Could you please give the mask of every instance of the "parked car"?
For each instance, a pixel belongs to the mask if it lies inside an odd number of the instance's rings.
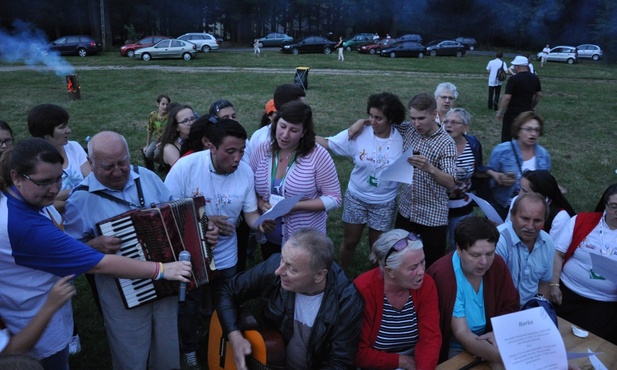
[[[413,41],[422,44],[423,40],[421,36],[417,34],[406,34],[397,38],[396,37],[396,41]]]
[[[79,55],[81,58],[91,54],[96,54],[102,50],[102,46],[100,42],[88,36],[80,35],[72,35],[68,36],[63,36],[47,45],[48,51],[55,51],[62,55]]]
[[[301,53],[321,53],[330,54],[334,48],[336,42],[331,41],[323,37],[319,36],[310,36],[302,39],[292,41],[291,43],[283,45],[281,48],[281,52],[286,53],[290,53],[295,55]]]
[[[195,57],[197,50],[197,46],[191,42],[175,39],[160,40],[157,44],[150,47],[142,48],[135,50],[135,57],[140,58],[145,61],[148,61],[155,58],[181,58],[188,61]]]
[[[206,53],[210,52],[212,50],[218,50],[219,46],[218,42],[216,38],[210,34],[206,33],[187,33],[177,38],[178,40],[187,41],[191,42],[197,46],[197,50]]]
[[[389,38],[383,38],[385,39],[381,39],[378,43],[367,44],[363,44],[358,46],[357,51],[361,53],[371,54],[372,55],[376,54],[382,49],[395,43],[395,39]]]
[[[292,37],[284,33],[270,33],[264,37],[258,38],[263,47],[281,47],[284,43],[288,43],[293,41]]]
[[[462,57],[466,52],[465,47],[461,44],[455,41],[451,40],[442,40],[444,41],[435,40],[426,45],[426,53],[432,56],[451,56]]]
[[[599,60],[603,55],[603,52],[600,46],[591,44],[582,44],[577,47],[578,54],[578,58],[587,58],[591,59],[595,61]]]
[[[160,41],[166,39],[170,38],[167,36],[158,36],[154,35],[145,37],[134,43],[123,45],[120,50],[122,56],[134,57],[135,51],[140,48],[152,46]]]
[[[477,42],[475,38],[471,37],[458,37],[453,41],[455,41],[465,46],[468,50],[473,51],[477,46]]]
[[[577,48],[572,46],[556,46],[551,49],[547,58],[547,61],[564,62],[569,64],[573,64],[577,62],[578,57],[577,52]],[[540,60],[542,56],[542,52],[538,52],[536,56],[536,60]]]
[[[370,33],[361,33],[363,34],[358,34],[348,39],[343,42],[343,46],[347,51],[356,50],[359,45],[373,43],[375,35]]]
[[[380,54],[381,56],[394,58],[397,57],[414,57],[423,58],[425,54],[425,47],[421,44],[416,42],[410,41],[403,41],[394,43],[390,46],[382,48]]]

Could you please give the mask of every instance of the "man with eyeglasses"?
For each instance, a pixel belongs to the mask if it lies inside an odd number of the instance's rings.
[[[138,172],[131,168],[128,144],[123,136],[115,132],[105,131],[95,135],[88,143],[88,158],[92,171],[73,192],[67,201],[65,229],[68,234],[81,241],[87,241],[99,235],[95,224],[101,221],[133,209],[169,201],[173,199],[171,194],[157,175],[144,167],[138,167]],[[177,319],[178,297],[168,297],[130,309],[125,308],[115,279],[109,276],[95,275],[96,283],[112,358],[113,369],[155,369],[166,370],[180,367]],[[117,243],[92,246],[104,253],[115,253],[119,248],[121,240],[116,238]],[[138,186],[142,189],[143,201],[140,201]]]
[[[496,120],[502,120],[501,142],[511,141],[512,137],[511,134],[512,124],[514,120],[520,113],[528,111],[533,111],[542,98],[541,85],[540,80],[536,74],[530,72],[529,61],[525,56],[519,55],[511,63],[516,74],[509,78],[506,84],[505,93],[495,117]]]
[[[512,207],[510,221],[498,226],[500,236],[497,245],[496,252],[506,261],[515,286],[519,293],[521,306],[531,299],[537,294],[541,294],[548,299],[550,295],[550,284],[552,279],[555,248],[552,238],[543,229],[548,210],[544,196],[537,193],[530,192],[518,196]]]

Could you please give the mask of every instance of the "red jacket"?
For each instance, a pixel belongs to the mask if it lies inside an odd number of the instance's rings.
[[[520,310],[519,294],[514,285],[508,268],[504,261],[499,255],[495,254],[494,262],[483,277],[485,311],[486,321],[486,333],[492,330],[490,318]],[[457,287],[452,260],[453,251],[431,265],[427,272],[434,280],[438,290],[441,330],[443,338],[440,355],[440,362],[447,360],[451,334],[451,325],[453,309],[455,303]]]
[[[380,328],[383,311],[384,283],[383,273],[379,267],[359,275],[354,281],[356,287],[363,297],[365,302],[365,306],[360,341],[354,364],[360,368],[383,369],[398,369],[399,355],[395,353],[390,353],[372,348],[376,339]],[[419,340],[415,347],[414,356],[417,370],[434,370],[438,362],[439,350],[441,343],[441,334],[439,328],[439,317],[437,291],[433,279],[425,273],[423,282],[420,289],[410,291],[416,312],[418,324]]]

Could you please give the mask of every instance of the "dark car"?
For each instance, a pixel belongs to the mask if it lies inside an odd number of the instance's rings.
[[[321,53],[330,54],[334,48],[336,42],[331,41],[323,37],[319,36],[310,36],[302,39],[296,40],[288,44],[286,44],[281,47],[281,51],[284,53],[290,53],[295,55],[301,53]]]
[[[361,33],[363,34],[358,34],[348,39],[343,42],[343,46],[345,50],[350,51],[356,49],[359,45],[374,43],[374,39],[375,35],[370,33]]]
[[[422,44],[423,40],[421,36],[417,34],[406,34],[397,38],[396,37],[396,41],[411,41],[416,42]]]
[[[431,56],[452,56],[461,57],[465,54],[466,50],[464,46],[456,41],[450,40],[445,40],[441,41],[435,40],[426,45],[426,52]]]
[[[293,41],[292,37],[284,33],[269,33],[269,34],[259,39],[263,47],[279,47],[286,43]]]
[[[378,43],[367,44],[363,44],[358,46],[357,51],[360,53],[370,54],[373,55],[379,53],[380,50],[391,45],[396,42],[395,39],[389,38],[383,38],[385,39],[381,39]]]
[[[459,37],[454,40],[455,41],[465,46],[468,50],[473,51],[477,46],[477,42],[475,38],[471,37]]]
[[[160,41],[166,39],[170,38],[167,36],[159,36],[153,35],[145,37],[134,43],[127,44],[121,47],[120,52],[122,56],[134,57],[136,50],[140,48],[152,46]]]
[[[88,36],[80,35],[72,35],[68,36],[64,36],[47,45],[50,51],[56,51],[63,55],[79,55],[81,58],[91,54],[96,54],[102,50],[102,46],[100,42]]]
[[[393,58],[398,57],[414,57],[423,58],[425,54],[425,47],[421,44],[416,42],[410,41],[400,41],[402,42],[397,42],[388,47],[385,47],[381,49],[380,55],[384,57],[389,57]]]

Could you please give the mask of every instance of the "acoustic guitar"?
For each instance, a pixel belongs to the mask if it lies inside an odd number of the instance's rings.
[[[285,351],[283,338],[277,330],[265,329],[255,329],[253,330],[243,330],[243,335],[251,344],[252,353],[246,357],[246,363],[249,370],[273,370],[285,368]],[[208,362],[209,370],[236,370],[232,348],[226,337],[223,334],[222,328],[216,311],[214,311],[210,323],[210,329],[208,341]],[[252,316],[249,320],[256,323]]]

